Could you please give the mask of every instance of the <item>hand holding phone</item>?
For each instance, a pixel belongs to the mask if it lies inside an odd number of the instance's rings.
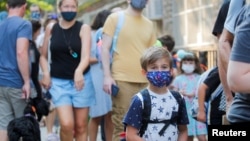
[[[113,96],[117,96],[117,95],[119,91],[119,87],[116,85],[112,84],[111,87],[111,95]]]

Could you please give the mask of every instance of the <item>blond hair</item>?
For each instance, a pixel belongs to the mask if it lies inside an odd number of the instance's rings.
[[[59,3],[59,5],[57,6],[61,7],[63,3],[64,0],[60,0]],[[78,0],[75,0],[77,7],[78,5]]]

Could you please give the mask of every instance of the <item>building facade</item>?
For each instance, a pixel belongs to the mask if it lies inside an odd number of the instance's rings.
[[[176,42],[175,49],[184,49],[191,50],[197,53],[198,56],[202,57],[201,54],[203,54],[207,60],[207,66],[211,67],[216,65],[216,60],[217,40],[212,34],[212,29],[220,7],[224,0],[150,0],[144,12],[145,15],[154,22],[157,28],[157,36],[161,36],[167,34],[169,34],[173,36]],[[111,9],[118,6],[126,9],[127,4],[127,0],[83,0],[80,4],[80,10],[79,19],[86,23],[91,24],[94,18],[99,11],[106,9]]]

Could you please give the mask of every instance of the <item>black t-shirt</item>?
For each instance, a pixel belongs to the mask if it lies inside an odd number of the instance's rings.
[[[227,1],[223,3],[221,7],[217,16],[217,19],[216,19],[212,33],[214,36],[217,36],[217,34],[221,34],[223,30],[225,21],[227,16],[228,10],[230,3],[230,1]]]
[[[210,105],[211,105],[210,110],[210,124],[213,125],[221,125],[222,123],[222,115],[226,114],[225,113],[224,111],[220,111],[219,108],[220,103],[221,99],[221,97],[223,93],[219,93],[217,97],[214,98]],[[208,86],[208,88],[206,92],[206,101],[208,101],[211,97],[212,94],[220,84],[220,81],[218,67],[215,67],[208,75],[206,79],[202,82]]]
[[[208,88],[206,92],[206,101],[210,98],[212,93],[215,91],[218,86],[219,86],[220,82],[218,67],[215,67],[208,75],[206,79],[205,79],[203,83],[207,85]]]

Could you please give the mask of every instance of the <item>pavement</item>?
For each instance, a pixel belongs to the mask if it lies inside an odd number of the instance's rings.
[[[41,130],[41,138],[42,140],[40,141],[48,141],[46,140],[47,134],[46,127],[42,127],[40,128]],[[100,126],[99,128],[99,132],[98,133],[97,140],[95,141],[103,141],[101,139]],[[57,135],[58,134],[59,136],[59,128],[58,128],[55,126],[54,125],[53,131],[58,131]],[[198,140],[195,136],[194,141],[198,141]]]
[[[42,140],[40,141],[48,141],[46,140],[47,134],[47,132],[46,127],[40,127],[41,133],[41,138]],[[99,127],[98,137],[97,135],[97,140],[95,141],[102,141],[101,138],[100,129]],[[59,137],[59,128],[60,127],[54,126],[53,131],[56,131],[54,132],[58,131],[57,133]]]

